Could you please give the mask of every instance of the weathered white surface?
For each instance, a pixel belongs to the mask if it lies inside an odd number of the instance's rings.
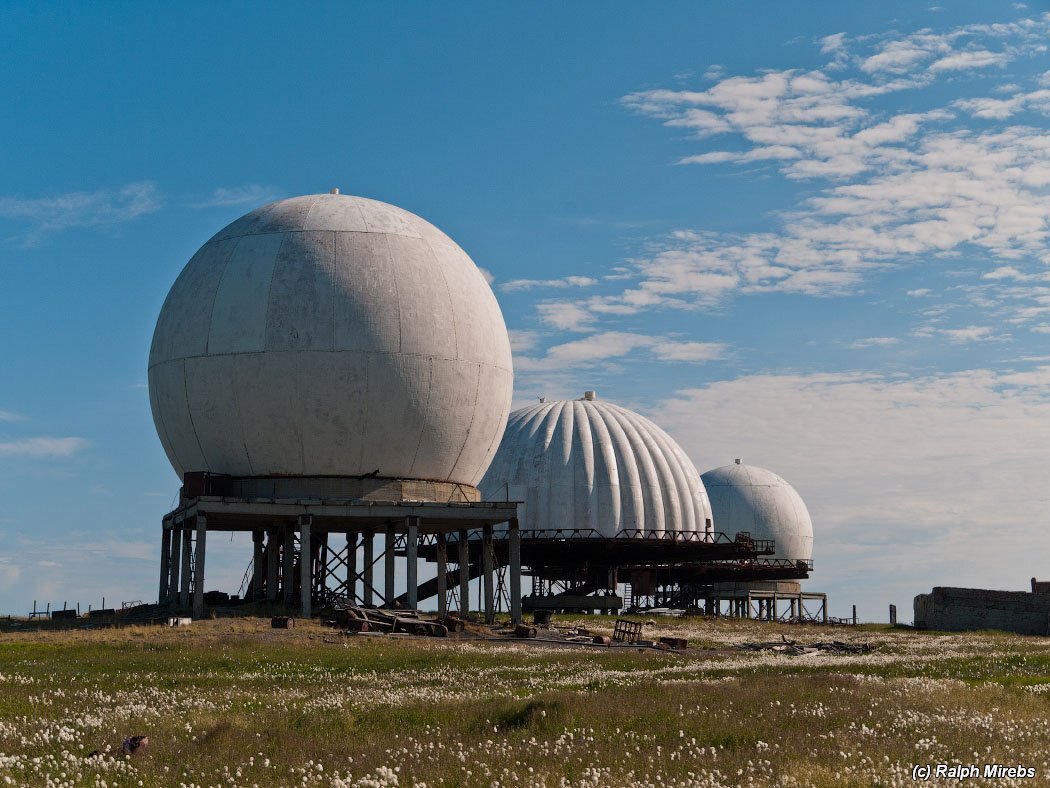
[[[359,475],[379,470],[380,476],[476,484],[487,468],[506,423],[512,392],[512,364],[508,337],[498,303],[479,269],[453,241],[424,220],[395,206],[349,195],[323,194],[283,200],[250,212],[218,233],[191,259],[171,289],[158,319],[149,361],[150,397],[157,431],[176,473],[207,471],[237,475]]]
[[[759,467],[735,463],[704,473],[701,477],[708,493],[718,530],[732,536],[739,532],[749,531],[755,539],[775,539],[775,555],[765,557],[795,560],[808,560],[812,558],[813,528],[809,512],[802,499],[792,486],[777,474]]]
[[[541,403],[512,412],[498,450],[479,487],[485,501],[525,501],[521,527],[528,529],[592,529],[609,538],[624,530],[637,529],[649,532],[710,532],[712,515],[707,496],[695,467],[675,441],[649,420],[627,409],[599,400],[578,400]]]

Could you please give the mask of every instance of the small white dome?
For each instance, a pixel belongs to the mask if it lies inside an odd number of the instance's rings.
[[[740,532],[750,532],[755,539],[775,539],[776,554],[764,558],[807,560],[812,559],[813,526],[807,507],[795,489],[779,475],[763,468],[741,464],[739,460],[732,464],[706,472],[701,477],[708,494],[718,530],[732,536]]]
[[[351,476],[378,472],[383,477],[477,484],[494,453],[506,421],[512,393],[512,363],[508,336],[499,306],[480,270],[450,238],[426,221],[393,205],[335,193],[283,199],[248,213],[215,235],[190,260],[170,291],[159,316],[149,359],[149,385],[154,421],[175,472],[204,471],[241,476]]]
[[[544,402],[512,412],[494,460],[479,486],[485,501],[525,501],[522,523],[523,529],[590,529],[607,538],[623,531],[711,533],[712,525],[711,508],[696,468],[676,442],[652,422],[631,410],[595,399],[592,391],[582,400]]]

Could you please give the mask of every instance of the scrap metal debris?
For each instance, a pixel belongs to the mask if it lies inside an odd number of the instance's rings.
[[[808,644],[803,644],[782,637],[782,641],[762,642],[748,642],[739,644],[735,647],[740,650],[754,652],[769,651],[796,656],[804,656],[816,654],[865,654],[874,651],[875,646],[868,643],[848,643],[840,641],[821,642]]]
[[[336,609],[336,618],[334,623],[354,632],[372,632],[389,634],[400,633],[436,637],[447,637],[450,628],[439,621],[426,618],[417,610],[387,610],[349,605]]]

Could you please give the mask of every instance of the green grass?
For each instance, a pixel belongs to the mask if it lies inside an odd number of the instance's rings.
[[[461,786],[776,785],[908,785],[912,765],[933,762],[1025,764],[1039,770],[1031,785],[1050,784],[1050,694],[1034,690],[1050,685],[1050,641],[997,634],[936,635],[883,627],[842,629],[694,619],[657,621],[646,635],[677,634],[705,647],[684,655],[630,650],[561,650],[509,642],[457,642],[344,636],[308,622],[290,630],[270,630],[266,620],[201,621],[188,628],[47,632],[0,636],[0,777],[16,785],[126,785],[393,786]],[[871,656],[793,657],[738,652],[731,647],[742,640],[777,640],[781,635],[803,641],[850,639],[878,644]],[[152,741],[145,755],[88,760],[86,754],[143,733]],[[611,630],[611,617],[579,620],[592,629]]]

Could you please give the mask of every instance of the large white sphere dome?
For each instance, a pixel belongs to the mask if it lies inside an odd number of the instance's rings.
[[[812,559],[813,529],[811,518],[805,503],[795,489],[779,475],[763,468],[736,463],[705,472],[701,477],[708,493],[718,530],[731,535],[741,532],[750,532],[755,539],[775,539],[775,554],[764,558],[796,560],[808,560]]]
[[[507,420],[512,392],[512,360],[502,313],[484,276],[464,251],[436,227],[409,212],[381,202],[335,193],[284,199],[248,213],[215,235],[189,261],[167,296],[156,327],[149,359],[149,388],[154,419],[162,444],[176,472],[203,471],[241,476],[356,476],[378,471],[378,476],[476,485],[489,465]]]
[[[522,529],[585,529],[607,538],[636,530],[647,533],[684,532],[705,534],[712,533],[712,514],[704,487],[692,462],[674,440],[651,421],[634,412],[611,403],[587,399],[544,402],[512,412],[498,450],[479,488],[486,501],[524,501]]]

